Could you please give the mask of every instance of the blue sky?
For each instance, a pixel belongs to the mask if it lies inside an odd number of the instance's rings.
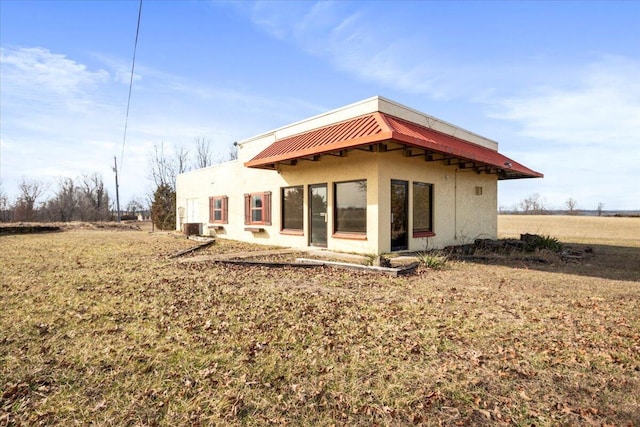
[[[113,155],[122,160],[120,178],[121,205],[135,196],[142,198],[150,191],[147,159],[154,143],[194,147],[196,138],[210,139],[217,158],[225,156],[233,142],[378,94],[498,141],[502,153],[546,175],[544,179],[499,182],[499,206],[509,208],[536,192],[549,208],[562,208],[570,196],[580,209],[594,209],[601,201],[606,209],[640,209],[640,2],[290,2],[144,1],[126,143],[122,157],[126,105],[138,9],[138,1],[0,1],[0,178],[3,191],[13,197],[22,177],[50,182],[54,191],[58,179],[99,171],[114,196]]]

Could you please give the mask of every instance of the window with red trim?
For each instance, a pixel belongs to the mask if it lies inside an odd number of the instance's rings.
[[[228,196],[215,196],[209,198],[209,223],[215,223],[228,224]]]
[[[367,180],[359,180],[355,181],[339,182],[334,183],[334,233],[356,233],[366,235],[367,229]]]
[[[303,214],[304,186],[296,186],[294,187],[286,187],[281,189],[281,199],[282,203],[281,212],[281,230],[292,230],[303,231]]]
[[[424,237],[433,235],[433,184],[418,182],[413,182],[413,237]]]
[[[271,192],[264,192],[260,193],[245,194],[245,225],[271,225]]]

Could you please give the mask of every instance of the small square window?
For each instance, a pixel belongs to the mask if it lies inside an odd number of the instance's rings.
[[[228,200],[227,196],[217,196],[209,198],[209,223],[217,223],[226,224],[228,216]]]
[[[483,193],[483,187],[479,186],[476,186],[475,189],[475,195],[477,196],[481,196]]]
[[[271,225],[271,192],[245,194],[245,225]]]

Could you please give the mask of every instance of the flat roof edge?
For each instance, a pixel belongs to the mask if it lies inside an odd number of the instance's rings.
[[[310,117],[295,122],[237,142],[242,145],[272,136],[276,140],[306,132],[325,126],[366,114],[377,112],[383,112],[420,125],[481,145],[496,151],[498,150],[498,142],[412,108],[378,95],[362,100]]]
[[[468,141],[477,143],[476,138],[491,145],[495,145],[495,147],[487,147],[497,150],[499,143],[496,141],[478,134],[467,129],[430,115],[420,111],[384,97],[378,96],[377,98],[384,104],[388,104],[398,109],[408,112],[407,117],[399,116],[395,110],[386,111],[381,108],[380,111],[401,118],[420,124],[424,126]],[[410,117],[412,115],[424,119],[424,123],[421,123]],[[445,129],[433,126],[434,122],[445,127]],[[451,132],[447,132],[446,127],[453,131]],[[481,143],[480,143],[480,145],[486,145]]]

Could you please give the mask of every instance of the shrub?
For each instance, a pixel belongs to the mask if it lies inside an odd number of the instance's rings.
[[[418,261],[427,268],[435,270],[445,269],[448,259],[446,256],[435,253],[421,252],[417,254]]]
[[[554,252],[559,252],[563,249],[562,245],[558,239],[550,236],[536,235],[527,234],[520,237],[526,244],[526,250],[531,252],[538,250],[550,250]]]

